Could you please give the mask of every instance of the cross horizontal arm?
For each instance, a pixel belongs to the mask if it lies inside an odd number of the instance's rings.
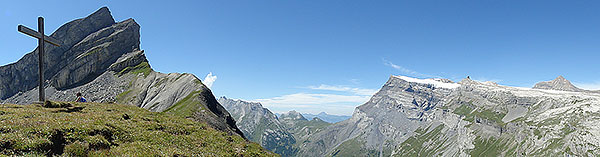
[[[40,34],[40,33],[22,25],[18,25],[18,31],[28,35],[40,39],[42,34]],[[51,44],[56,46],[60,46],[61,42],[51,37],[47,36],[44,35],[44,41],[45,41]]]

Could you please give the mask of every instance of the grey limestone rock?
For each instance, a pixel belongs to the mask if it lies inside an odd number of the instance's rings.
[[[60,27],[53,33],[50,36],[64,43],[59,47],[47,44],[45,48],[47,54],[44,63],[46,67],[45,75],[47,79],[51,78],[61,70],[77,56],[72,54],[64,54],[71,50],[73,46],[89,35],[101,29],[112,25],[115,23],[108,8],[104,7],[86,17],[69,22]],[[14,63],[0,67],[0,99],[6,99],[21,91],[25,91],[30,90],[36,87],[38,83],[38,72],[37,68],[38,58],[37,60],[38,53],[36,48],[33,52],[28,53],[18,61]]]
[[[82,93],[90,102],[113,103],[120,103],[134,105],[156,112],[170,112],[204,122],[216,129],[232,134],[243,135],[228,112],[218,103],[211,91],[195,75],[174,73],[166,74],[153,71],[144,53],[140,48],[140,26],[132,19],[128,19],[121,22],[115,23],[107,7],[103,7],[87,17],[75,20],[63,25],[55,32],[51,36],[63,42],[61,47],[47,47],[46,66],[48,70],[44,73],[48,79],[45,87],[48,100],[67,101],[75,101],[75,93]],[[30,104],[37,99],[37,52],[35,51],[27,54],[21,59],[15,63],[0,67],[0,99],[3,103]]]
[[[600,152],[598,148],[600,144],[600,128],[598,122],[600,107],[600,94],[585,91],[580,92],[540,89],[534,89],[503,86],[488,82],[479,82],[468,79],[455,83],[438,79],[420,79],[392,76],[378,92],[366,103],[356,108],[352,118],[327,127],[323,130],[312,134],[299,148],[298,156],[469,156],[480,156],[484,155],[501,156],[566,156],[570,155],[583,156],[597,156]],[[558,79],[554,85],[568,85],[565,80]]]

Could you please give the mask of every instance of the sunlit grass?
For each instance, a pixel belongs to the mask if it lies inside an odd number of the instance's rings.
[[[173,114],[152,112],[131,105],[84,103],[51,103],[47,105],[14,105],[8,104],[0,105],[0,151],[0,155],[70,155],[77,156],[85,154],[103,156],[107,155],[126,156],[172,156],[176,155],[193,156],[272,156],[276,155],[265,150],[255,143],[248,142],[241,137],[214,130],[203,123],[184,118]]]

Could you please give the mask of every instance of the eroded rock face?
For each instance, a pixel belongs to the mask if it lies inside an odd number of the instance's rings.
[[[242,132],[238,129],[233,118],[229,114],[217,101],[210,90],[195,75],[174,73],[166,74],[153,71],[144,53],[140,48],[140,26],[132,19],[128,19],[121,22],[115,23],[108,8],[104,7],[87,17],[70,22],[60,27],[52,36],[57,39],[63,41],[64,45],[60,47],[47,47],[47,69],[45,73],[47,80],[46,93],[47,99],[61,101],[75,101],[75,93],[82,93],[90,102],[117,103],[135,105],[156,112],[170,112],[205,122],[215,129],[242,136]],[[0,67],[0,101],[5,103],[30,104],[37,99],[37,52],[31,52],[15,63]]]
[[[85,18],[75,20],[63,25],[53,33],[50,36],[62,42],[62,46],[58,47],[48,44],[46,44],[46,59],[44,62],[46,69],[45,73],[46,79],[50,79],[77,57],[78,54],[74,55],[72,50],[72,47],[92,33],[96,32],[101,29],[113,25],[115,22],[107,7],[104,7]],[[6,99],[21,91],[26,91],[35,88],[38,84],[38,69],[37,71],[38,58],[37,47],[34,51],[27,54],[17,62],[0,67],[0,99]]]
[[[442,88],[437,88],[433,85],[422,84],[411,82],[392,76],[379,92],[378,92],[366,103],[356,108],[355,112],[350,119],[337,123],[314,135],[309,138],[310,143],[306,143],[299,153],[303,156],[321,156],[336,151],[334,149],[346,141],[351,140],[362,141],[361,146],[366,150],[362,153],[375,152],[379,152],[384,146],[388,147],[398,144],[409,136],[407,133],[412,132],[420,125],[432,117],[428,116],[431,110],[444,101],[444,97],[449,94],[452,89]],[[363,154],[366,155],[375,155],[373,154]]]
[[[53,76],[51,80],[51,85],[58,89],[65,89],[75,87],[89,82],[106,71],[110,65],[116,62],[119,57],[126,53],[139,49],[139,32],[140,26],[132,19],[126,20],[102,29],[89,35],[80,42],[76,44],[68,51],[64,55],[74,57],[61,61],[67,63],[58,73]]]
[[[366,103],[356,108],[352,118],[335,124],[310,136],[308,140],[300,147],[299,156],[414,156],[479,156],[483,155],[502,156],[519,156],[544,155],[559,156],[570,154],[585,156],[596,156],[600,153],[597,147],[600,143],[600,127],[597,123],[600,116],[600,94],[589,92],[572,92],[566,91],[520,88],[501,86],[494,83],[484,83],[466,79],[456,83],[446,81],[406,79],[402,77],[392,76],[384,86]],[[442,84],[438,83],[449,83],[454,85]]]

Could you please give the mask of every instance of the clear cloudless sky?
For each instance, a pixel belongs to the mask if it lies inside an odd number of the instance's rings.
[[[405,75],[419,78],[442,77],[458,81],[467,76],[482,81],[495,81],[502,85],[530,87],[537,82],[551,80],[560,74],[585,89],[600,89],[600,1],[575,1],[522,0],[508,1],[489,0],[481,1],[402,1],[296,0],[284,1],[276,0],[254,1],[75,1],[0,1],[0,66],[15,62],[37,45],[37,40],[17,32],[17,25],[22,24],[37,29],[37,16],[45,16],[47,35],[63,24],[74,19],[84,17],[104,6],[108,7],[117,22],[133,17],[141,26],[141,48],[144,49],[152,67],[158,72],[185,72],[192,73],[203,79],[209,72],[218,77],[211,88],[216,96],[264,102],[266,107],[276,112],[291,110],[313,113],[324,111],[328,113],[350,115],[355,107],[363,103],[386,82],[390,75]]]

